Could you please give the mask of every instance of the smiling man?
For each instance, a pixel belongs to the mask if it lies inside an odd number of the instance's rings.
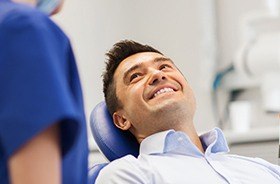
[[[96,183],[118,183],[122,184],[127,183],[131,184],[140,183],[155,183],[159,184],[170,183],[174,184],[185,183],[258,183],[280,183],[280,171],[279,167],[257,158],[250,158],[226,154],[229,150],[225,139],[221,130],[217,128],[200,136],[199,137],[195,129],[193,120],[196,107],[195,98],[192,89],[182,74],[171,59],[165,56],[157,50],[149,46],[140,44],[136,42],[125,40],[115,44],[113,48],[107,53],[108,59],[106,70],[103,77],[105,99],[109,111],[113,117],[114,123],[117,127],[124,131],[130,131],[136,138],[140,144],[140,153],[138,158],[129,155],[112,162],[101,171],[97,179]]]

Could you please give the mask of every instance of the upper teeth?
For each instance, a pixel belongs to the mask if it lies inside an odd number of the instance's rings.
[[[164,88],[162,89],[161,89],[154,94],[154,97],[158,96],[158,95],[163,93],[175,91],[171,88]]]

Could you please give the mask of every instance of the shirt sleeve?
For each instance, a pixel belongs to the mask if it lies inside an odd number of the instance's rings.
[[[19,15],[15,13],[6,18],[0,25],[0,143],[5,155],[9,157],[20,147],[34,136],[42,131],[54,123],[62,121],[61,125],[62,132],[71,134],[66,147],[62,146],[63,155],[71,147],[80,128],[78,124],[79,114],[77,114],[73,97],[69,88],[69,82],[64,55],[67,55],[61,51],[60,42],[64,41],[59,39],[59,35],[55,33],[51,30],[48,18],[41,15],[24,13]]]
[[[97,178],[95,183],[98,184],[121,184],[119,183],[126,184],[151,184],[151,182],[148,176],[143,171],[137,160],[137,159],[132,156],[127,156],[120,159],[114,161],[109,164],[101,170]]]

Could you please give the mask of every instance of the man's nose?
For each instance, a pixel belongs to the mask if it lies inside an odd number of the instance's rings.
[[[154,70],[153,72],[152,70],[149,80],[149,85],[154,85],[164,80],[166,80],[166,76],[165,73],[159,70]]]

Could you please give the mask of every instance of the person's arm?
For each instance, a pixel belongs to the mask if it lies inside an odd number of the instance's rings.
[[[61,183],[61,159],[59,133],[59,127],[57,123],[56,124],[48,128],[33,138],[29,141],[21,148],[11,156],[8,162],[9,171],[11,183],[14,184],[57,184]]]

